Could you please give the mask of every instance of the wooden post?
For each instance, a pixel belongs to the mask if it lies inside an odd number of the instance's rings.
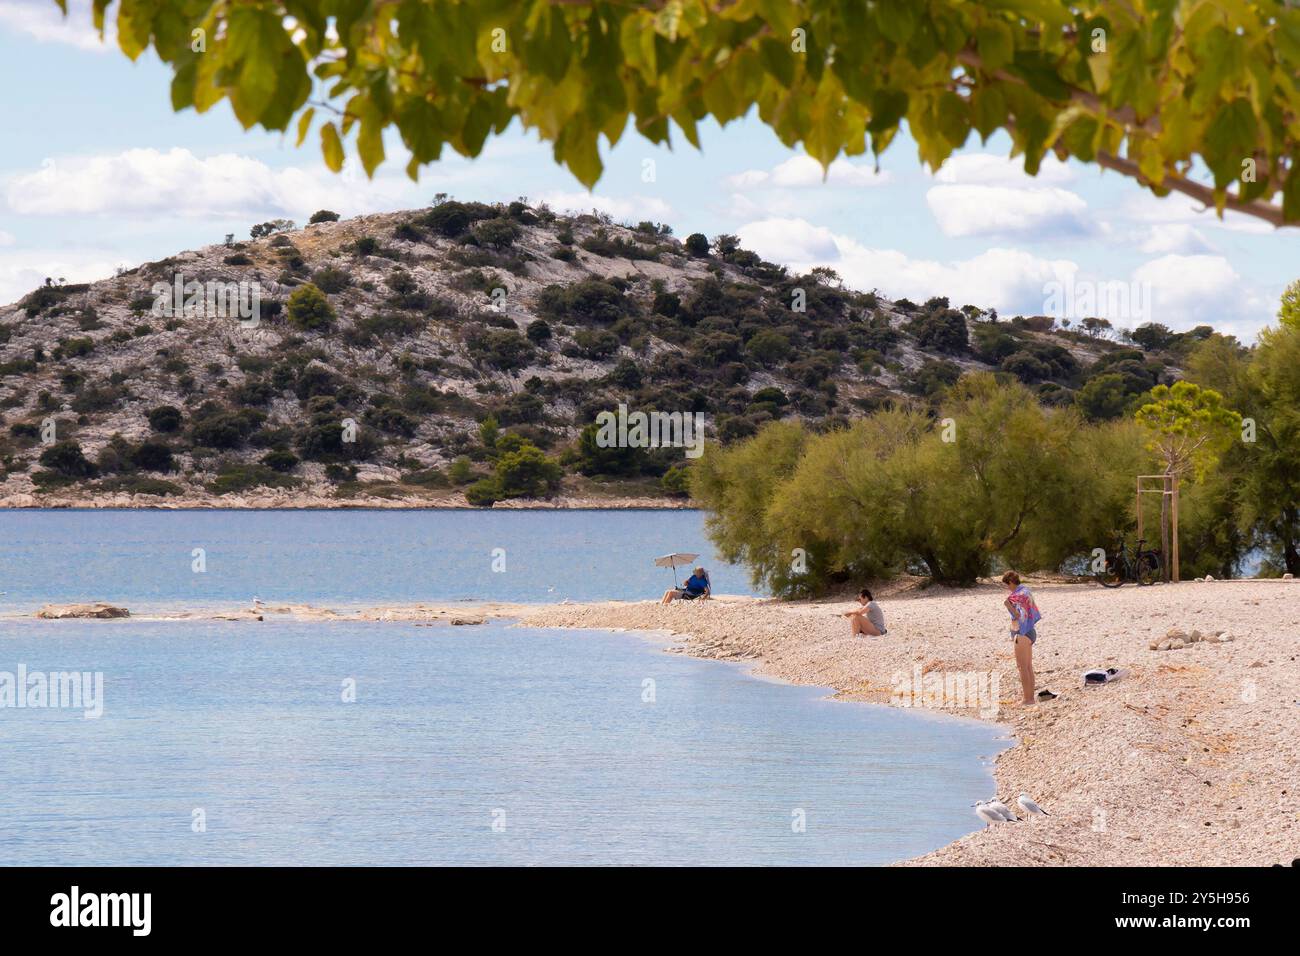
[[[1162,475],[1160,519],[1160,531],[1161,551],[1164,561],[1162,580],[1168,582],[1172,580],[1171,573],[1169,527],[1169,520],[1171,500],[1171,478],[1167,473]]]
[[[1140,540],[1143,536],[1143,512],[1141,496],[1142,490],[1141,486],[1142,476],[1138,476],[1136,480],[1136,487],[1137,491],[1136,498],[1137,526],[1137,538]]]
[[[1172,478],[1171,517],[1171,550],[1170,559],[1173,583],[1178,583],[1180,579],[1180,564],[1178,523],[1179,501],[1179,480],[1176,475]]]

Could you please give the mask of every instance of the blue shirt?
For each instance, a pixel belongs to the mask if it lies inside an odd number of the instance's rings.
[[[709,582],[706,578],[693,575],[685,581],[685,589],[692,594],[701,594],[709,588]]]

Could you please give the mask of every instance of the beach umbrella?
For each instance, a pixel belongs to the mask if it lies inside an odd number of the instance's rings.
[[[673,568],[674,585],[677,586],[677,580],[675,572],[676,567],[690,564],[698,558],[698,554],[694,553],[673,553],[654,558],[654,566]]]

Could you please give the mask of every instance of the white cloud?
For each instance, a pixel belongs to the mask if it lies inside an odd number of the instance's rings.
[[[3,230],[0,230],[0,247],[9,246],[13,245],[16,241],[13,235]]]
[[[1077,297],[1086,287],[1098,303],[1106,288],[1117,283],[1137,290],[1133,317],[1116,316],[1116,324],[1127,328],[1145,321],[1159,321],[1179,331],[1204,323],[1248,341],[1270,320],[1277,294],[1250,291],[1227,259],[1217,255],[1165,255],[1142,264],[1127,278],[1089,275],[1070,259],[1049,259],[1015,248],[991,248],[971,258],[948,260],[917,258],[897,250],[868,247],[854,239],[797,218],[772,218],[746,224],[736,231],[744,246],[799,273],[819,264],[833,268],[852,288],[878,289],[890,298],[906,297],[918,302],[935,295],[947,295],[954,303],[996,308],[1002,315],[1047,313],[1054,293],[1069,287]]]
[[[1150,286],[1153,319],[1177,330],[1184,330],[1198,324],[1207,324],[1222,332],[1231,332],[1245,339],[1252,338],[1270,319],[1277,296],[1263,296],[1248,286],[1226,258],[1218,255],[1182,255],[1170,254],[1148,261],[1133,271],[1133,280]]]
[[[1058,185],[1075,180],[1075,172],[1068,164],[1048,155],[1041,161],[1037,176],[1031,176],[1023,171],[1023,160],[986,153],[963,153],[951,156],[934,176],[937,181],[946,184],[958,184],[1024,187],[1039,185]]]
[[[0,27],[18,32],[38,41],[68,44],[87,51],[102,52],[116,46],[113,10],[106,17],[105,38],[102,42],[91,20],[89,0],[69,0],[67,18],[51,0],[6,0],[0,7]]]
[[[825,171],[819,162],[805,154],[799,154],[784,161],[770,170],[752,169],[726,178],[725,184],[732,189],[748,190],[763,187],[786,188],[801,188],[821,186],[870,187],[884,185],[892,181],[890,174],[884,171],[878,173],[869,165],[852,163],[843,158],[835,159]]]
[[[1056,187],[1021,188],[963,183],[935,186],[927,191],[926,202],[944,234],[950,237],[1029,234],[1051,231],[1054,236],[1087,234],[1094,228],[1088,219],[1086,202],[1075,193]]]
[[[852,163],[842,157],[833,161],[825,172],[817,161],[805,154],[797,154],[769,169],[751,169],[725,177],[721,184],[730,191],[727,217],[740,220],[779,217],[800,217],[848,201],[851,193],[855,198],[860,190],[889,184],[895,181],[889,172],[876,173],[872,165]]]
[[[260,160],[230,153],[201,158],[184,148],[160,149],[133,149],[115,154],[45,160],[39,170],[10,176],[5,189],[6,205],[16,214],[42,216],[110,215],[124,218],[278,216],[303,217],[320,208],[334,208],[349,215],[382,210],[409,201],[412,185],[393,172],[368,182],[352,164],[336,175],[321,167],[311,172],[297,167],[274,169]]]
[[[891,298],[904,297],[919,299],[945,294],[959,304],[971,303],[1009,313],[1019,312],[1036,313],[1041,312],[1046,283],[1069,281],[1077,271],[1077,265],[1069,260],[1048,260],[1017,249],[992,248],[972,258],[947,262],[914,258],[896,250],[873,248],[800,219],[771,219],[747,224],[737,231],[743,245],[770,260],[783,263],[800,272],[819,264],[833,267],[851,287],[863,289],[877,288]]]
[[[658,198],[636,195],[619,198],[582,192],[551,192],[542,196],[541,200],[557,212],[588,213],[594,209],[617,220],[630,221],[652,220],[665,221],[673,215],[672,206]]]
[[[1159,197],[1130,183],[1123,206],[1118,210],[1118,217],[1141,226],[1164,224],[1186,224],[1209,229],[1265,235],[1277,232],[1271,224],[1246,214],[1225,210],[1225,218],[1221,221],[1212,208],[1203,207],[1200,203],[1180,193],[1172,193],[1164,197]]]
[[[1168,253],[1190,255],[1215,252],[1214,247],[1195,226],[1185,223],[1161,223],[1152,226],[1139,248],[1142,252],[1152,254],[1164,254]]]
[[[743,247],[757,253],[765,259],[784,264],[799,264],[800,268],[832,262],[840,257],[839,238],[827,228],[813,225],[802,219],[772,218],[743,225],[737,232]]]
[[[45,282],[46,277],[63,278],[70,282],[86,282],[110,277],[119,263],[108,251],[102,249],[78,251],[58,250],[15,250],[0,252],[0,305],[12,304]]]

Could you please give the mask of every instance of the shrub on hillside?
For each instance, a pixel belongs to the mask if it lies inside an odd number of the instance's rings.
[[[298,457],[288,450],[282,449],[274,449],[262,457],[261,463],[279,473],[289,473],[300,463]]]
[[[466,501],[472,506],[477,507],[490,507],[503,497],[500,487],[494,476],[489,478],[482,478],[469,485],[465,490]]]
[[[61,476],[73,479],[94,477],[97,473],[96,466],[86,458],[78,442],[74,440],[64,440],[55,443],[43,451],[38,459],[40,464]]]
[[[323,292],[329,294],[336,294],[341,292],[351,284],[351,276],[343,270],[330,266],[326,266],[316,271],[312,276],[312,283]]]
[[[561,466],[548,457],[538,448],[530,442],[524,441],[517,450],[505,452],[497,461],[495,477],[501,496],[505,498],[524,497],[541,497],[551,494],[558,486],[563,473]]]
[[[145,441],[134,447],[130,454],[129,461],[133,467],[143,471],[166,472],[172,471],[176,468],[171,447],[162,442],[154,441]]]
[[[944,309],[919,315],[910,320],[907,326],[908,332],[912,334],[920,348],[955,354],[966,351],[968,347],[968,331],[966,319],[960,312],[950,309]]]
[[[287,305],[289,321],[296,327],[305,331],[324,331],[330,329],[337,317],[335,311],[322,291],[316,285],[308,283],[299,287],[290,295]]]
[[[558,322],[593,323],[607,325],[635,312],[635,304],[627,299],[621,289],[608,281],[597,279],[589,279],[567,285],[551,285],[542,290],[538,299],[538,311],[544,318]]]
[[[528,338],[516,330],[494,329],[484,329],[470,333],[467,341],[468,351],[472,360],[498,370],[505,371],[526,367],[535,353],[535,346]]]
[[[238,493],[261,487],[276,488],[293,486],[297,484],[295,480],[264,464],[246,464],[236,463],[223,466],[219,471],[216,478],[208,484],[208,490],[217,495]]]
[[[480,221],[475,224],[471,233],[480,245],[501,249],[508,248],[521,236],[521,229],[509,219],[499,217]]]

